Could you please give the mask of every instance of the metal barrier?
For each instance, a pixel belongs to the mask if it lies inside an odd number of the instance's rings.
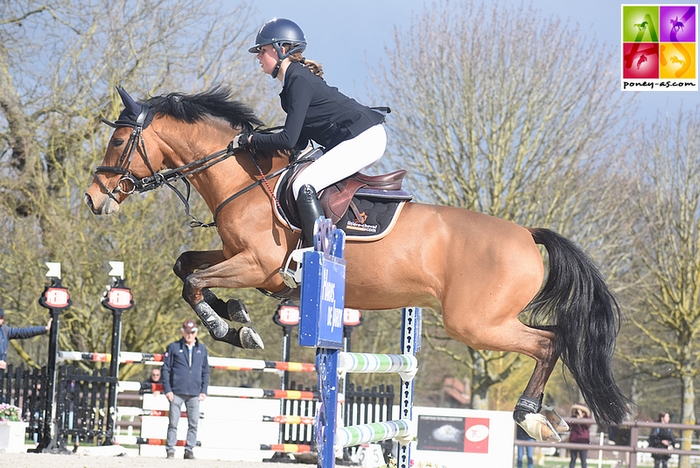
[[[668,424],[657,422],[633,421],[625,421],[617,428],[630,428],[630,438],[629,445],[596,445],[561,442],[557,443],[519,440],[515,440],[515,446],[529,446],[559,449],[580,450],[589,450],[589,455],[588,465],[595,465],[590,456],[591,452],[599,452],[599,459],[603,460],[603,453],[612,453],[616,452],[625,454],[625,459],[616,458],[617,462],[628,468],[637,468],[638,464],[637,455],[642,453],[700,457],[700,450],[665,449],[639,446],[641,440],[639,430],[648,428],[663,427],[681,431],[687,430],[700,431],[700,425],[689,425],[673,423]],[[590,418],[579,419],[575,418],[566,418],[567,423],[588,424],[596,424],[595,420]]]

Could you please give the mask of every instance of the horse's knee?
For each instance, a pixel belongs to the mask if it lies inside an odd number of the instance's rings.
[[[182,253],[178,258],[173,266],[173,271],[175,275],[179,277],[184,282],[186,277],[189,272],[185,271],[185,257],[186,253]]]
[[[216,260],[206,257],[199,252],[192,251],[188,251],[182,253],[178,258],[173,266],[173,272],[184,281],[187,276],[191,274],[196,270],[201,270],[210,267]]]

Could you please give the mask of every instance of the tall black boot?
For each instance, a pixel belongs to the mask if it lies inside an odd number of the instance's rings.
[[[297,206],[300,216],[303,240],[303,247],[309,247],[313,246],[313,229],[316,219],[324,215],[315,190],[312,185],[306,184],[300,188],[297,200]]]

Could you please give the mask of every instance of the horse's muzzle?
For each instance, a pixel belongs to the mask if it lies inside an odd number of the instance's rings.
[[[84,196],[84,200],[86,204],[91,210],[95,215],[109,215],[115,213],[119,211],[120,205],[115,201],[111,198],[107,196],[103,196],[101,201],[95,199],[90,193],[86,192]]]

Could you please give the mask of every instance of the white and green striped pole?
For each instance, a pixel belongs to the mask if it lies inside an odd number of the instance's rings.
[[[338,428],[335,441],[336,446],[347,447],[376,442],[391,439],[400,439],[406,436],[412,436],[414,433],[411,421],[401,420],[397,420]]]

